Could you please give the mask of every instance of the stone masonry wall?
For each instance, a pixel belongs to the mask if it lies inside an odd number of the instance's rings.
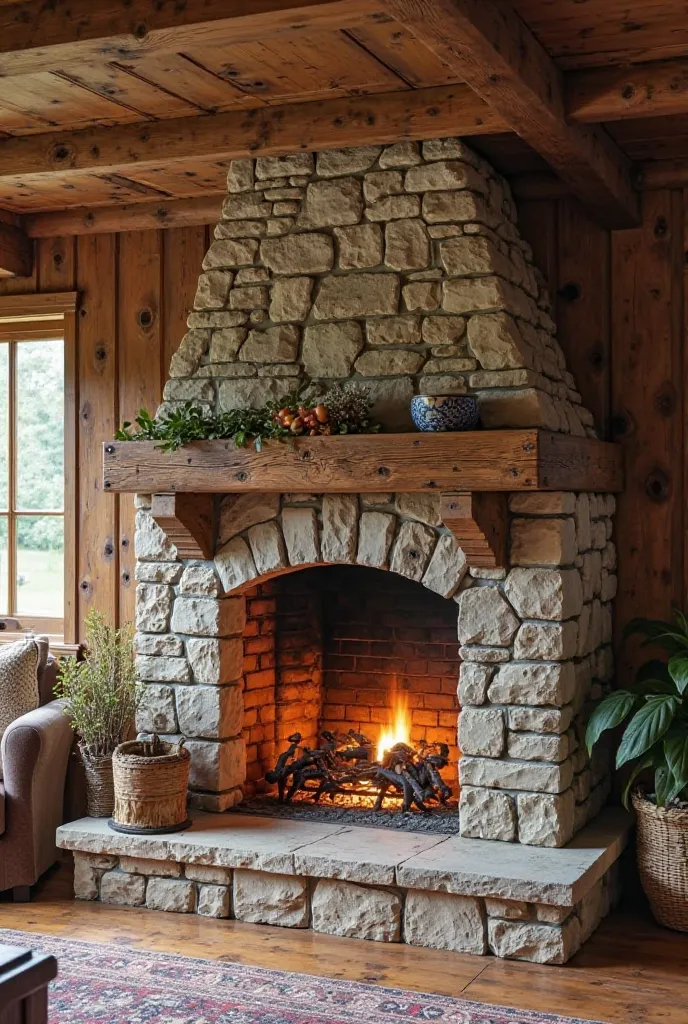
[[[243,666],[244,594],[278,574],[318,564],[366,565],[396,572],[458,604],[461,803],[462,835],[558,847],[604,804],[609,782],[603,753],[589,763],[582,742],[589,699],[611,681],[611,604],[616,588],[616,557],[612,537],[613,496],[565,493],[511,494],[509,565],[492,573],[471,568],[442,521],[433,495],[245,495],[223,498],[215,561],[178,564],[175,550],[152,520],[142,497],[136,529],[139,674],[148,687],[139,727],[190,737],[194,805],[221,810],[237,802],[246,779]],[[546,290],[516,226],[515,209],[505,181],[458,139],[232,162],[222,218],[205,259],[188,331],[172,359],[164,402],[174,404],[191,399],[217,411],[281,398],[306,376],[323,381],[365,380],[376,398],[375,412],[386,429],[406,429],[411,394],[475,393],[484,427],[533,427],[594,437],[592,416],[583,406],[558,345]]]

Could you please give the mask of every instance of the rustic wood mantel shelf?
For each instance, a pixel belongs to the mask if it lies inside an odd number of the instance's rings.
[[[623,488],[622,450],[615,444],[532,429],[512,429],[455,433],[415,433],[296,438],[292,440],[266,442],[259,453],[252,446],[238,448],[229,440],[196,442],[172,452],[162,452],[154,442],[105,442],[104,447],[104,489],[116,493],[153,493],[153,515],[175,543],[182,557],[211,557],[213,537],[213,499],[215,495],[251,492],[367,493],[380,492],[440,492],[444,522],[476,565],[488,567],[504,564],[506,536],[506,493],[516,491],[555,490],[617,492]]]

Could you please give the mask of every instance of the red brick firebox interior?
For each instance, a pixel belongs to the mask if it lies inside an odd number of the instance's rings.
[[[434,594],[420,584],[394,574],[356,566],[329,566],[303,570],[257,586],[247,596],[247,623],[244,635],[244,735],[247,745],[247,792],[266,792],[264,774],[273,766],[276,756],[288,746],[287,737],[298,731],[307,746],[315,746],[320,729],[343,733],[352,728],[377,741],[381,730],[391,724],[395,691],[405,696],[411,716],[411,741],[445,742],[450,748],[450,766],[442,773],[457,796],[457,735],[459,654],[456,630],[457,605]]]

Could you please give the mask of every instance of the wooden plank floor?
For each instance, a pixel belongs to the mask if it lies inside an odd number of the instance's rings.
[[[421,949],[414,947],[316,935],[312,932],[243,924],[130,908],[119,908],[75,901],[71,897],[71,869],[66,863],[40,884],[32,904],[0,903],[0,928],[11,928],[96,942],[112,942],[132,947],[274,968],[462,997],[476,1001],[551,1012],[621,1024],[688,1024],[688,935],[663,930],[653,923],[641,897],[631,894],[626,905],[611,916],[568,966],[561,967],[543,966]]]

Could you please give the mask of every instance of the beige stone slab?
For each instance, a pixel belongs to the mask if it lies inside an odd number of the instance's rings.
[[[294,821],[250,815],[205,813],[201,812],[192,815],[193,823],[188,830],[167,835],[153,836],[126,835],[109,830],[106,819],[86,818],[61,826],[57,832],[57,843],[60,848],[90,853],[107,853],[141,858],[234,868],[244,868],[287,874],[294,874],[294,853],[303,847],[342,831],[342,826],[323,823]]]
[[[607,808],[596,820],[580,832],[566,847],[559,849],[533,847],[496,841],[451,837],[397,867],[397,883],[404,887],[453,893],[463,895],[496,897],[561,906],[572,906],[580,901],[595,883],[618,858],[627,841],[632,823],[632,817],[618,808]]]
[[[381,885],[395,883],[395,873],[398,865],[444,842],[446,837],[431,834],[356,827],[347,827],[338,833],[316,841],[304,847],[294,855],[296,874]]]

